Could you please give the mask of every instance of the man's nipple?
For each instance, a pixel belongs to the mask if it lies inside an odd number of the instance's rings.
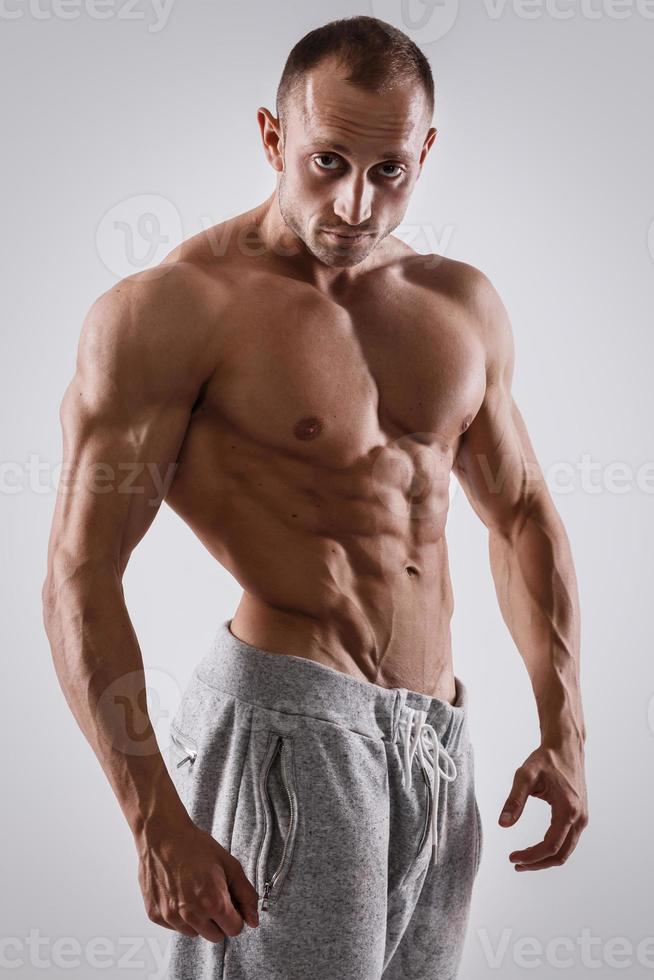
[[[322,420],[317,417],[312,416],[302,418],[296,425],[294,429],[294,434],[298,439],[305,440],[310,440],[315,438],[321,433],[323,426]]]

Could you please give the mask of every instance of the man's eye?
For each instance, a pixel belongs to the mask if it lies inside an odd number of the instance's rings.
[[[329,160],[334,161],[338,165],[337,157],[329,154],[323,154],[316,157],[315,160],[317,162],[321,160]],[[336,168],[319,164],[320,169],[329,170],[337,169]]]
[[[319,168],[328,171],[333,171],[340,168],[340,161],[334,154],[320,154],[314,158]],[[380,169],[389,168],[397,172],[391,173],[385,172],[384,176],[395,179],[403,173],[403,168],[396,164],[386,163],[380,165]],[[328,161],[327,165],[320,161]]]

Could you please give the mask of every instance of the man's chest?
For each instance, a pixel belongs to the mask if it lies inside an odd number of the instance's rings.
[[[439,300],[422,290],[408,289],[399,294],[366,290],[345,304],[304,292],[272,291],[263,303],[261,295],[243,296],[228,326],[221,362],[205,398],[206,419],[212,410],[246,436],[280,452],[346,467],[380,444],[408,437],[425,444],[439,443],[444,450],[454,442],[479,409],[485,389],[485,356],[478,334],[459,305],[448,299]]]

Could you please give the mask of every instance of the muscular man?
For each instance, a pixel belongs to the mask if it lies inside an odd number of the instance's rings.
[[[499,823],[512,827],[531,795],[551,804],[551,824],[542,841],[509,855],[517,870],[547,869],[568,859],[587,821],[584,761],[585,732],[579,686],[579,609],[570,547],[511,392],[514,352],[507,312],[487,276],[469,264],[413,251],[394,235],[435,138],[433,80],[426,58],[405,34],[374,18],[358,17],[328,23],[299,41],[289,56],[278,90],[277,117],[261,107],[258,118],[266,158],[276,173],[276,190],[258,206],[186,241],[151,272],[126,278],[94,302],[83,324],[75,375],[63,398],[64,468],[49,547],[43,611],[58,677],[77,721],[98,756],[133,832],[139,856],[139,882],[150,919],[171,929],[171,978],[359,980],[456,977],[482,845],[465,685],[453,670],[449,629],[453,606],[445,533],[450,473],[454,472],[489,533],[490,563],[502,614],[530,674],[542,741],[516,771]],[[121,581],[129,558],[164,498],[243,589],[242,599],[199,661],[173,719],[165,762],[147,716],[142,656],[125,604]]]

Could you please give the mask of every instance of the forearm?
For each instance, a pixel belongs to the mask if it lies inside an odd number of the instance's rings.
[[[58,575],[53,571],[44,586],[44,622],[58,679],[70,709],[103,768],[135,838],[153,833],[174,821],[186,822],[189,818],[165,766],[147,710],[145,677],[140,649],[125,605],[121,583],[117,571],[108,564]]]
[[[534,496],[508,528],[491,530],[489,541],[491,568],[502,614],[528,670],[535,696],[543,741],[556,745],[563,739],[574,738],[583,746],[586,735],[580,689],[580,617],[577,584],[568,537],[554,505],[547,496]]]

